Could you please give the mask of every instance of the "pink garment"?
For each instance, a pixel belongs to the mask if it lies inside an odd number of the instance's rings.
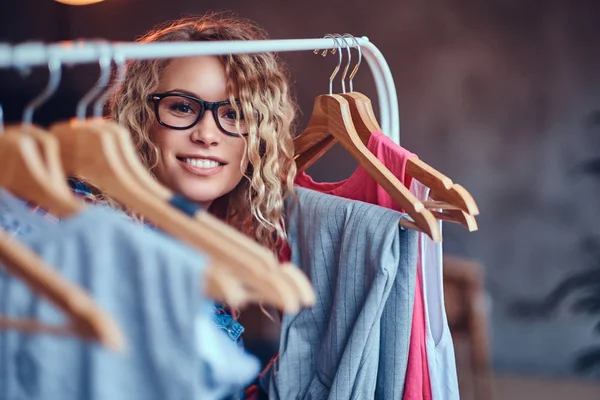
[[[426,348],[425,329],[425,318],[423,296],[422,280],[418,273],[415,289],[415,297],[409,347],[408,361],[403,400],[431,400],[431,387]],[[304,172],[298,173],[295,182],[298,186],[349,199],[363,201],[399,211],[403,211],[384,189],[380,187],[374,179],[370,177],[365,169],[359,166],[348,180],[337,182],[316,182]],[[412,182],[412,177],[406,175],[406,164],[409,158],[417,156],[398,145],[382,133],[374,132],[370,138],[367,147],[409,190]],[[419,250],[418,264],[421,263]]]
[[[367,202],[399,211],[404,211],[392,199],[386,191],[378,185],[376,181],[372,179],[364,168],[359,165],[350,178],[339,182],[315,182],[310,176],[303,172],[297,173],[295,183],[299,186],[340,197]],[[413,179],[405,174],[407,160],[415,155],[396,144],[382,133],[374,132],[370,138],[367,147],[409,190]]]
[[[426,328],[423,293],[423,282],[420,271],[422,267],[421,264],[420,250],[421,244],[419,240],[419,253],[416,278],[415,296],[413,312],[407,369],[403,400],[432,400],[432,395],[426,345]]]

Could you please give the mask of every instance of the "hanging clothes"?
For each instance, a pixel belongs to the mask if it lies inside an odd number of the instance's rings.
[[[401,228],[399,222],[405,215],[395,211],[302,188],[297,188],[298,203],[288,198],[285,209],[289,243],[293,262],[301,267],[311,280],[316,293],[316,305],[297,314],[283,316],[279,358],[275,361],[269,389],[269,399],[312,399],[387,398],[384,393],[400,390],[406,370],[417,256],[417,232]],[[390,298],[392,290],[396,294]]]
[[[418,269],[418,275],[423,283],[423,298],[425,314],[425,328],[426,350],[431,386],[431,393],[434,400],[459,400],[460,398],[453,341],[448,323],[445,307],[443,284],[443,254],[442,243],[434,243],[426,234],[420,233],[419,238],[420,255]],[[416,180],[412,180],[411,191],[420,201],[427,201],[429,194],[429,188]],[[439,221],[441,232],[442,223]]]
[[[212,360],[210,364],[203,364],[204,369],[200,374],[203,378],[205,391],[200,399],[239,400],[243,398],[244,388],[256,378],[260,368],[260,363],[257,358],[243,351],[237,343],[231,340],[230,336],[214,325],[214,315],[211,303],[203,302],[205,310],[196,318],[197,345],[202,359]],[[204,317],[213,315],[213,320]]]
[[[243,347],[243,343],[241,337],[245,329],[241,323],[237,321],[233,312],[220,303],[215,303],[212,318],[213,322],[241,347]],[[88,204],[95,204],[99,201],[93,194],[91,188],[84,182],[75,178],[69,178],[68,183],[73,193]],[[175,193],[168,203],[191,217],[202,208],[200,206]],[[40,214],[49,220],[59,223],[59,219],[48,213],[37,205],[29,204],[32,211]],[[152,229],[157,229],[151,224],[145,221],[145,226]]]
[[[409,357],[406,361],[406,373],[402,378],[402,391],[388,394],[395,398],[400,393],[404,399],[431,399],[431,393],[428,367],[427,363],[424,324],[425,316],[421,305],[423,296],[420,281],[415,280],[415,296],[413,300],[413,307],[409,351],[399,357]],[[305,172],[299,173],[295,181],[297,185],[344,198],[362,201],[399,211],[403,211],[391,197],[367,172],[360,164],[355,171],[348,179],[337,182],[316,182]],[[375,132],[370,135],[367,147],[371,153],[387,167],[405,186],[410,187],[413,179],[406,174],[406,164],[409,158],[417,156],[397,145],[382,133]]]
[[[226,332],[230,339],[235,342],[241,347],[243,347],[243,343],[241,337],[245,329],[241,323],[237,321],[232,311],[226,310],[226,308],[223,304],[215,303],[212,318],[214,324],[225,332]],[[168,203],[193,219],[196,213],[201,211],[203,208],[185,197],[175,193]],[[152,225],[146,224],[148,226]]]
[[[392,200],[390,196],[368,173],[360,164],[348,179],[337,182],[316,182],[305,172],[298,173],[295,180],[296,185],[324,193],[349,199],[358,200],[377,205],[402,212],[404,211]],[[398,146],[381,133],[372,133],[367,148],[409,189],[412,178],[405,173],[407,160],[415,155],[405,150],[398,151]],[[388,143],[394,144],[395,148]]]
[[[82,286],[100,306],[113,316],[126,335],[128,347],[124,353],[114,353],[98,346],[74,339],[47,335],[24,335],[15,331],[0,331],[0,375],[3,398],[118,399],[151,399],[184,398],[221,399],[223,394],[236,394],[257,375],[259,367],[258,360],[245,354],[211,323],[206,301],[201,294],[204,257],[190,248],[166,236],[132,222],[122,214],[107,207],[91,206],[77,216],[55,223],[29,210],[25,203],[0,190],[0,224],[51,265],[55,266],[64,277]],[[2,297],[0,304],[2,314],[22,318],[35,318],[49,324],[62,324],[64,318],[58,311],[32,293],[22,282],[3,273],[0,279]],[[236,360],[225,373],[220,365],[222,357]],[[197,342],[203,337],[223,336],[218,342]],[[220,345],[218,357],[205,347]]]
[[[433,279],[428,292],[432,300],[426,304],[424,297],[425,276],[417,275],[416,283],[410,343],[403,396],[404,400],[453,399],[457,397],[440,397],[439,390],[434,390],[434,386],[439,387],[441,380],[449,389],[443,393],[454,393],[454,386],[458,394],[456,369],[452,341],[449,329],[444,337],[443,347],[437,347],[429,332],[426,309],[427,305],[437,310],[442,309],[443,313],[431,310],[437,316],[437,324],[447,324],[443,302],[443,290],[440,286],[442,269],[441,264],[442,244],[433,242],[426,234],[420,234],[424,248],[419,251],[418,267],[424,271],[439,271],[440,278]],[[348,179],[338,182],[316,182],[305,172],[298,173],[295,183],[300,186],[342,197],[366,202],[401,211],[400,207],[393,200],[362,167],[358,166],[354,173]],[[398,145],[382,133],[373,132],[366,147],[409,189],[416,185],[426,188],[406,174],[406,163],[409,158],[417,156]],[[444,350],[441,358],[443,366],[438,362],[430,366],[430,360],[434,360],[437,349],[445,348],[450,340],[450,350]],[[427,200],[428,191],[424,198],[420,191],[416,197],[421,200]],[[434,250],[436,257],[431,256]],[[439,378],[442,373],[445,379]],[[425,257],[426,252],[430,257]]]

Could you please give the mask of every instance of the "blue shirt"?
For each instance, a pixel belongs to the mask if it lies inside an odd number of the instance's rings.
[[[235,320],[222,304],[215,303],[212,319],[215,324],[226,333],[230,338],[241,346],[243,346],[241,336],[245,329],[242,324]],[[81,198],[85,201],[91,203],[95,203],[96,201],[93,195],[90,187],[80,180],[73,178],[69,178],[68,183],[74,194]],[[201,207],[183,197],[175,194],[172,200],[171,198],[170,204],[188,215],[193,216]],[[31,210],[42,215],[48,220],[58,222],[57,218],[39,207],[35,205],[30,204]],[[152,225],[146,224],[147,227],[155,229]]]
[[[226,395],[236,393],[256,375],[259,365],[257,360],[243,352],[210,322],[210,308],[200,292],[205,257],[177,241],[133,223],[121,214],[107,207],[95,206],[57,224],[30,213],[23,203],[0,190],[0,225],[59,271],[61,275],[83,287],[105,311],[114,318],[127,337],[127,350],[123,353],[115,353],[96,345],[69,338],[43,334],[26,335],[10,330],[0,332],[0,398],[55,399],[67,400],[88,399],[219,399]],[[34,318],[48,324],[64,324],[64,315],[32,292],[19,280],[0,272],[0,314],[21,318]],[[223,366],[223,359],[237,361]]]

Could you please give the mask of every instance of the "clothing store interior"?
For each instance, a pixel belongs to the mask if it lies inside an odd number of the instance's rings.
[[[302,400],[443,400],[600,399],[600,201],[600,32],[598,3],[565,1],[383,0],[379,2],[236,0],[221,3],[184,0],[10,0],[0,2],[0,399],[81,400],[261,399]]]

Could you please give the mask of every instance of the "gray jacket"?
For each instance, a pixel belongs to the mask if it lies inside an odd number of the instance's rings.
[[[293,205],[290,200],[286,205],[288,239],[292,250],[292,261],[303,269],[313,284],[317,299],[315,305],[294,315],[285,315],[283,319],[279,357],[270,380],[269,399],[398,399],[402,396],[406,371],[416,274],[417,232],[400,228],[399,223],[404,214],[377,206],[324,194],[303,188],[297,188],[298,203]]]

